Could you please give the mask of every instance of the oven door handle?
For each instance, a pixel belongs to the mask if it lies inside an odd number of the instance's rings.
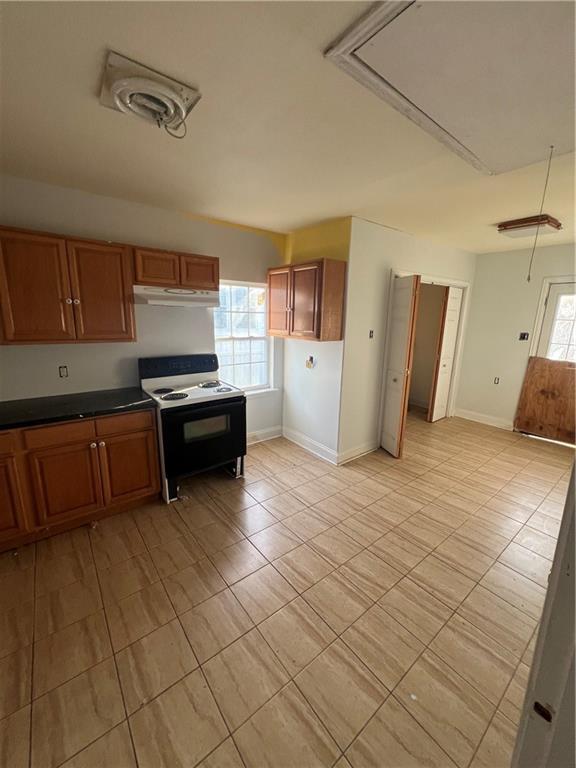
[[[198,414],[199,417],[202,418],[209,414],[216,412],[224,415],[232,409],[244,407],[244,400],[236,400],[229,399],[229,404],[227,407],[225,403],[204,407],[200,403],[196,406],[182,407],[167,409],[161,412],[162,416],[168,418],[174,418],[189,417]]]

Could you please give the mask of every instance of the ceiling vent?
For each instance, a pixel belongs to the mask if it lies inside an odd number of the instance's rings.
[[[135,115],[165,129],[172,137],[183,138],[186,133],[185,119],[202,96],[199,91],[153,70],[137,62],[111,51],[108,55],[105,68],[100,97],[100,104],[121,112]]]

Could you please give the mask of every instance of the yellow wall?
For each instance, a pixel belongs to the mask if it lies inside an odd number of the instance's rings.
[[[300,263],[321,258],[329,258],[344,261],[348,261],[351,229],[351,216],[327,220],[319,224],[299,229],[288,234],[285,255],[285,263]]]

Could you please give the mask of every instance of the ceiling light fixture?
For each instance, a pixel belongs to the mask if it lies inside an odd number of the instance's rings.
[[[498,223],[497,228],[499,233],[503,234],[509,237],[527,237],[535,235],[539,227],[542,234],[546,234],[558,231],[562,229],[562,225],[559,220],[547,214],[538,215],[521,218]]]

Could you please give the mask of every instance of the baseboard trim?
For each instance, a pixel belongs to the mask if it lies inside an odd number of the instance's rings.
[[[379,448],[378,442],[371,442],[338,453],[338,464],[343,464],[367,454],[376,450]]]
[[[338,456],[337,452],[297,431],[284,427],[283,432],[284,437],[317,456],[335,465],[338,465]]]
[[[473,421],[509,431],[513,431],[513,422],[486,414],[457,408],[455,411],[454,415],[458,417]]]
[[[282,428],[283,427],[279,426],[274,427],[249,433],[247,435],[247,441],[248,445],[273,439],[282,436]]]

